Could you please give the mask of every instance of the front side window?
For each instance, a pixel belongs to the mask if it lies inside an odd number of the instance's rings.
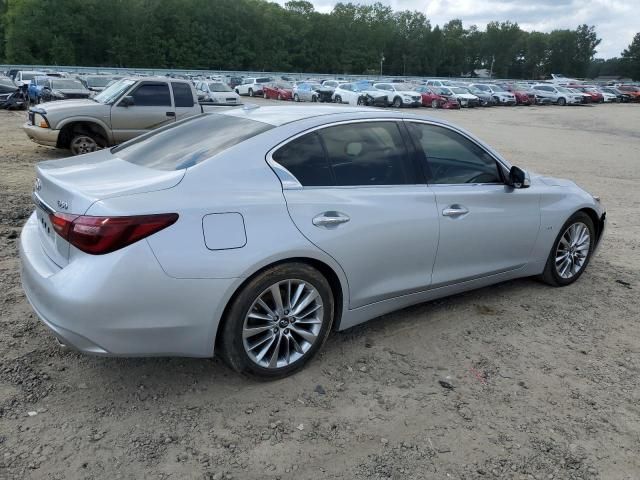
[[[484,183],[502,183],[496,160],[478,145],[456,132],[447,128],[428,124],[408,122],[408,128],[417,146],[421,148],[428,181],[431,184],[461,184]]]
[[[139,86],[132,94],[135,106],[164,106],[171,107],[171,99],[168,85],[165,83],[146,83]]]
[[[192,93],[191,88],[188,84],[184,83],[172,82],[171,84],[173,92],[175,104],[176,107],[194,107],[194,101]]]

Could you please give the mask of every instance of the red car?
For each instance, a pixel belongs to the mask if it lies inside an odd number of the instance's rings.
[[[631,102],[640,102],[640,87],[635,86],[631,85],[621,85],[617,87],[618,89],[626,94],[630,95],[630,98]]]
[[[529,90],[522,87],[517,84],[507,84],[505,86],[506,90],[514,94],[516,101],[516,105],[530,105],[535,104],[535,94],[532,94]]]
[[[455,109],[460,109],[461,107],[459,102],[454,98],[441,95],[437,93],[429,87],[425,86],[421,86],[414,89],[421,94],[421,98],[422,106],[434,108]]]
[[[582,85],[569,85],[568,87],[579,91],[585,93],[591,97],[591,103],[604,103],[604,96],[599,92],[592,86]]]
[[[292,88],[290,85],[275,83],[273,84],[265,84],[262,89],[263,91],[263,98],[267,99],[288,100],[293,100],[293,95]]]

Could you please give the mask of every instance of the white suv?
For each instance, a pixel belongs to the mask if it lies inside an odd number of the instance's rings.
[[[264,84],[268,83],[273,81],[273,79],[266,77],[250,77],[243,79],[243,82],[235,87],[235,92],[239,95],[247,95],[251,97],[258,95],[262,95],[262,89]]]
[[[383,91],[386,95],[387,103],[395,108],[399,108],[403,106],[409,106],[418,107],[422,105],[422,97],[420,93],[416,91],[414,86],[402,83],[377,83],[372,86],[376,89]]]
[[[540,95],[551,99],[553,103],[562,106],[569,104],[581,104],[583,100],[582,94],[575,93],[568,89],[568,88],[556,85],[546,84],[539,84],[532,87]]]

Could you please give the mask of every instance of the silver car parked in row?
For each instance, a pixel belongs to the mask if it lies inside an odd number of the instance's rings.
[[[605,210],[598,199],[567,180],[527,174],[465,131],[440,120],[388,111],[330,106],[313,108],[288,106],[234,109],[197,116],[139,137],[124,144],[87,155],[38,164],[34,193],[35,210],[23,229],[20,241],[23,288],[36,313],[63,343],[87,353],[118,356],[167,355],[210,357],[217,351],[237,371],[264,378],[282,377],[300,368],[318,351],[331,330],[342,330],[402,307],[520,277],[538,276],[554,286],[568,285],[582,275],[605,229]]]

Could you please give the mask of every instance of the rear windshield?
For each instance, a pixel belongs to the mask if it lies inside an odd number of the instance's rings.
[[[64,80],[54,79],[51,81],[53,89],[82,89],[84,88],[81,82],[74,80]]]
[[[89,86],[94,87],[105,87],[112,79],[113,81],[113,77],[103,76],[99,76],[101,77],[85,77],[85,80]]]
[[[273,125],[248,119],[218,114],[204,114],[184,120],[176,124],[151,132],[112,149],[111,152],[126,161],[141,166],[161,170],[181,170],[195,165],[227,149],[248,139],[273,128]]]

